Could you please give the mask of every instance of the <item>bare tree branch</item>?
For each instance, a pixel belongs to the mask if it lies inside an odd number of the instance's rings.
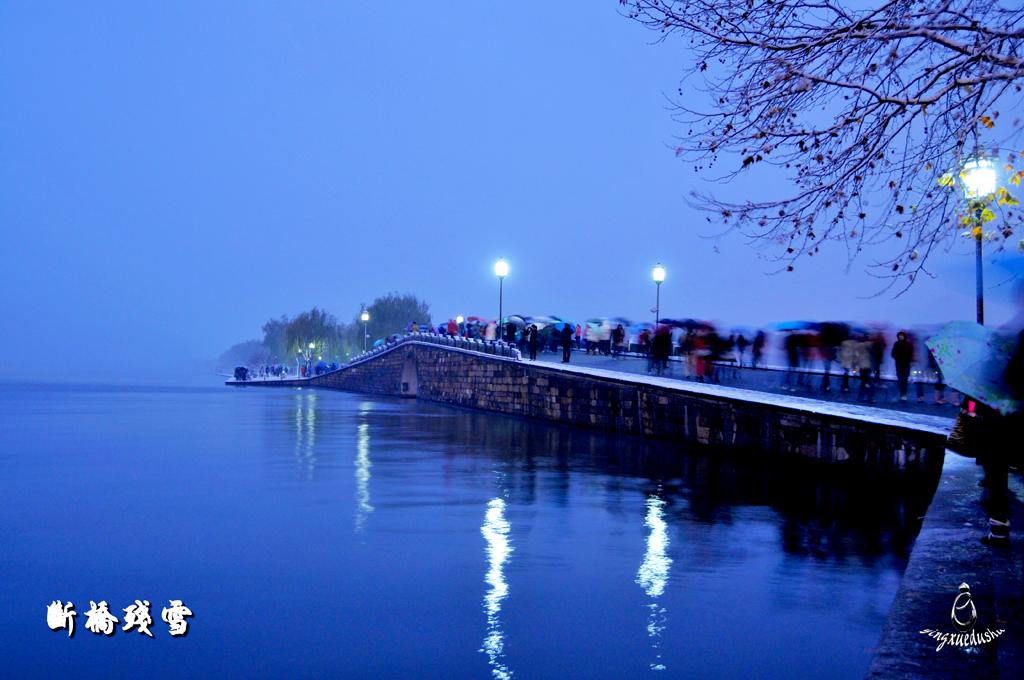
[[[1021,214],[1012,193],[1024,175],[1017,170],[1024,156],[998,150],[1019,148],[1021,127],[1007,115],[1019,108],[1024,77],[1024,7],[1003,7],[994,0],[888,1],[872,9],[855,9],[833,0],[620,0],[624,14],[658,32],[658,42],[673,36],[687,40],[694,58],[672,103],[674,121],[687,128],[675,152],[703,175],[722,165],[717,179],[727,182],[771,165],[789,174],[794,189],[787,197],[731,202],[707,193],[694,194],[691,204],[711,212],[791,269],[799,258],[813,256],[827,242],[844,242],[851,262],[867,247],[884,251],[868,268],[902,291],[923,273],[929,255],[963,231],[959,171],[966,159],[980,151],[998,154],[1004,181],[999,193],[986,199],[986,239],[1003,246],[1020,226]],[[693,102],[695,90],[709,99],[702,111]]]

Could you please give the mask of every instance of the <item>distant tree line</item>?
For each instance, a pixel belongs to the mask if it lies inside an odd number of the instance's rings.
[[[366,325],[367,345],[372,344],[376,339],[403,332],[412,321],[422,326],[430,326],[429,305],[410,294],[389,293],[375,299],[371,305],[361,305],[349,323],[339,322],[337,318],[326,310],[315,306],[308,311],[301,312],[291,317],[284,315],[268,320],[262,327],[263,337],[238,343],[222,354],[219,361],[221,369],[240,365],[251,366],[270,364],[291,364],[305,357],[341,363],[362,351],[364,324],[360,319],[362,308],[368,310],[370,318]]]

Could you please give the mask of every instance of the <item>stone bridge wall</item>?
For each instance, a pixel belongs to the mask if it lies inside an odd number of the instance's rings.
[[[413,397],[446,404],[646,436],[797,455],[831,462],[850,461],[901,469],[941,465],[946,437],[937,432],[834,415],[824,415],[757,401],[708,395],[687,391],[684,383],[678,389],[648,384],[639,375],[634,381],[626,374],[620,379],[566,372],[540,364],[414,340],[408,340],[334,372],[304,380],[266,381],[260,385],[309,386],[384,395]]]

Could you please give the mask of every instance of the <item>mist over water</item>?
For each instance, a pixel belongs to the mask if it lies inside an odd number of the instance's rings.
[[[862,269],[887,251],[871,250],[849,269],[842,244],[802,263],[792,275],[768,276],[775,269],[740,237],[709,238],[722,228],[686,204],[691,190],[720,189],[739,199],[790,192],[785,175],[774,172],[719,188],[673,157],[672,144],[683,131],[666,112],[664,95],[675,91],[687,54],[684,44],[651,44],[652,33],[619,15],[617,2],[557,4],[540,11],[514,3],[442,8],[420,3],[396,11],[387,3],[214,3],[185,0],[171,4],[113,2],[101,13],[84,3],[6,3],[0,12],[0,95],[6,120],[0,135],[0,251],[8,255],[0,269],[0,375],[22,379],[135,382],[194,374],[234,343],[258,337],[265,320],[319,306],[347,321],[361,304],[390,291],[409,292],[430,303],[435,318],[497,314],[498,293],[491,263],[504,256],[512,267],[504,286],[505,311],[583,319],[601,315],[653,321],[654,290],[649,268],[661,261],[668,271],[661,298],[663,314],[747,325],[792,319],[890,321],[894,326],[974,318],[971,244],[961,240],[936,253],[928,277],[900,298],[872,297],[882,285]],[[991,323],[1006,317],[1006,275],[986,264]]]
[[[81,677],[125,677],[139,673],[256,676],[433,677],[671,677],[688,672],[720,677],[862,677],[899,582],[929,489],[923,482],[904,489],[895,478],[790,463],[756,454],[729,455],[421,403],[315,390],[2,385],[0,389],[0,531],[5,553],[0,572],[9,596],[0,612],[9,670],[20,677],[52,675],[55,668],[72,668]],[[90,600],[106,599],[116,616],[137,597],[154,602],[156,639],[119,631],[110,639],[85,631],[81,616],[74,639],[46,629],[45,608],[53,599],[71,600],[82,613]],[[157,613],[175,597],[195,612],[187,639],[171,639]]]

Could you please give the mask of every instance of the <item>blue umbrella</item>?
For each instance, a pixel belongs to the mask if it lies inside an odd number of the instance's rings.
[[[925,343],[940,367],[945,383],[957,390],[997,410],[1005,415],[1020,410],[1022,404],[1012,396],[1011,389],[1006,380],[1006,369],[1016,346],[1017,339],[1014,335],[997,332],[973,322],[955,321],[946,325]]]
[[[781,331],[816,330],[820,328],[820,323],[809,321],[787,321],[775,323],[769,327]]]

